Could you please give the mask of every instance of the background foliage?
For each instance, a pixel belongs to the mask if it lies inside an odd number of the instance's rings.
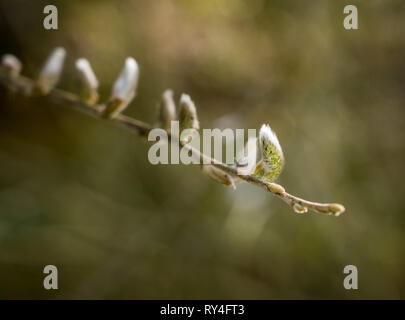
[[[106,99],[127,55],[135,56],[141,66],[139,95],[126,113],[154,123],[161,92],[170,86],[176,93],[187,92],[195,99],[203,127],[258,128],[267,121],[278,134],[287,162],[279,181],[291,192],[311,200],[342,202],[348,211],[338,219],[314,214],[297,215],[286,205],[266,192],[244,184],[235,191],[217,184],[201,174],[197,166],[152,166],[147,159],[148,143],[116,126],[46,102],[36,103],[24,97],[12,95],[0,87],[0,298],[224,298],[228,299],[317,298],[404,298],[404,167],[405,3],[399,0],[352,1],[359,9],[359,31],[347,31],[342,27],[344,1],[329,0],[301,1],[282,0],[126,1],[52,1],[59,8],[59,31],[45,31],[42,25],[44,1],[0,0],[0,53],[14,53],[23,60],[25,75],[35,77],[48,53],[54,46],[65,46],[68,53],[66,68],[60,87],[77,92],[77,80],[74,74],[74,59],[84,56],[90,60],[100,80],[102,99]],[[49,263],[59,267],[60,290],[49,292],[42,288],[42,268]],[[359,291],[345,291],[342,285],[344,265],[355,264],[359,270]]]

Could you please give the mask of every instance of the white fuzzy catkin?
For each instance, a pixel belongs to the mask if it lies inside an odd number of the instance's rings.
[[[138,82],[139,74],[139,68],[137,63],[134,58],[128,57],[125,62],[124,67],[122,71],[114,84],[112,94],[112,99],[118,99],[123,101],[127,101],[132,99],[135,95],[136,90]]]
[[[22,64],[19,59],[15,56],[11,54],[6,54],[2,56],[2,64],[8,71],[10,75],[14,77],[19,75],[21,71],[22,67]]]
[[[260,130],[260,136],[259,134],[260,144],[262,147],[266,144],[270,144],[274,145],[274,146],[281,155],[283,154],[279,141],[275,133],[274,133],[269,125],[263,124]]]
[[[199,130],[199,122],[198,120],[196,108],[194,102],[193,102],[188,94],[182,94],[180,98],[179,109],[179,115],[180,129],[181,131],[185,129],[192,129]]]
[[[271,182],[275,181],[282,171],[284,164],[284,158],[282,150],[280,144],[276,135],[271,129],[269,125],[263,125],[260,130],[259,138],[260,150],[262,154],[262,159],[257,166],[255,171],[255,175],[261,179],[267,182]]]
[[[176,108],[175,103],[173,97],[173,91],[169,89],[168,89],[163,92],[161,101],[159,114],[160,126],[164,129],[168,131],[170,131],[171,125],[171,121],[175,120],[176,118]]]
[[[84,58],[79,58],[78,60],[77,58],[75,65],[77,70],[78,70],[81,80],[86,87],[91,90],[97,90],[99,85],[98,80],[88,60]]]
[[[80,80],[82,84],[82,89],[84,97],[86,103],[91,104],[91,105],[96,103],[99,97],[97,89],[99,84],[96,76],[88,60],[84,58],[77,59],[75,65],[77,70],[79,74]]]
[[[52,52],[46,61],[39,75],[37,82],[37,86],[40,91],[44,94],[48,93],[51,89],[55,87],[59,80],[63,69],[64,60],[65,60],[66,53],[65,49],[61,47],[56,47]]]
[[[103,118],[107,118],[112,119],[119,115],[129,104],[135,96],[138,82],[139,74],[139,68],[137,63],[134,58],[128,57],[125,62],[124,67],[119,76],[115,82],[112,91],[111,98],[109,102],[106,106],[101,115]]]

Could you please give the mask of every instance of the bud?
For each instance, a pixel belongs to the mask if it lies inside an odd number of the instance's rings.
[[[269,125],[263,125],[260,130],[259,139],[259,144],[262,156],[262,160],[261,160],[256,168],[254,175],[258,177],[267,181],[274,181],[280,174],[283,168],[284,164],[284,158],[282,150],[276,135],[271,129]]]
[[[88,104],[95,104],[98,99],[98,94],[97,90],[99,84],[96,76],[88,60],[84,58],[77,59],[75,65],[78,72],[85,96],[85,99]]]
[[[285,193],[285,188],[280,185],[275,183],[269,182],[267,184],[266,182],[267,189],[271,192],[275,194],[281,194]]]
[[[345,212],[345,207],[343,205],[335,203],[329,205],[329,210],[334,216],[338,216],[343,213]]]
[[[160,108],[159,117],[160,125],[164,130],[169,131],[170,131],[171,127],[171,121],[175,120],[176,118],[176,108],[175,103],[173,99],[173,91],[168,89],[164,91],[162,95],[162,99],[160,104]]]
[[[194,103],[191,99],[189,95],[185,94],[182,94],[180,99],[179,112],[180,132],[185,129],[192,129],[199,130],[199,122],[198,120],[196,108]]]
[[[303,214],[308,212],[308,208],[297,203],[296,202],[293,206],[293,208],[294,212],[299,214]]]
[[[65,49],[61,47],[58,47],[52,51],[52,52],[45,62],[45,63],[40,73],[36,83],[36,90],[42,94],[46,94],[55,87],[59,80],[63,69],[64,60],[65,60],[66,53]]]
[[[22,68],[22,64],[19,59],[15,56],[11,54],[6,54],[2,56],[2,65],[6,70],[8,74],[12,77],[17,77],[20,73]]]
[[[103,111],[101,115],[105,118],[114,118],[124,110],[135,96],[139,75],[139,68],[137,62],[132,57],[128,57],[125,62],[125,65],[121,73],[114,84],[111,97],[109,102]]]
[[[236,189],[235,182],[234,178],[230,175],[222,170],[211,165],[203,165],[202,168],[203,173],[205,174],[214,180],[222,184],[227,186],[231,186],[235,189]]]
[[[255,137],[250,137],[246,143],[243,150],[237,155],[236,160],[236,165],[239,174],[248,175],[252,174],[255,170],[259,158],[258,155],[259,149],[257,146],[259,140]]]

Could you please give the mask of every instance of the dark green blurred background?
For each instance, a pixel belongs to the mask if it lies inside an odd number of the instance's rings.
[[[64,46],[68,53],[61,88],[77,93],[74,60],[83,56],[90,60],[101,83],[102,100],[108,98],[111,87],[127,56],[134,56],[140,64],[141,73],[138,97],[125,113],[154,124],[160,95],[165,88],[175,89],[177,99],[181,92],[189,93],[197,104],[202,127],[258,128],[268,122],[278,134],[287,162],[279,181],[292,193],[310,200],[343,203],[348,211],[338,218],[315,214],[297,215],[284,203],[258,188],[243,183],[234,191],[203,176],[197,166],[153,166],[147,160],[147,141],[110,123],[96,120],[64,107],[11,94],[0,87],[0,298],[106,298],[143,299],[148,298],[305,299],[405,298],[404,232],[405,212],[404,196],[405,36],[405,1],[381,0],[349,1],[359,9],[359,30],[349,32],[343,28],[343,9],[348,1],[325,0],[307,1],[226,0],[176,1],[50,1],[59,8],[59,31],[46,31],[43,27],[43,8],[49,1],[0,0],[0,54],[14,53],[24,62],[24,75],[36,77],[45,58],[55,46]],[[54,263],[59,269],[59,291],[46,291],[42,286],[43,266]],[[350,264],[357,265],[359,273],[359,291],[343,289],[343,267]]]

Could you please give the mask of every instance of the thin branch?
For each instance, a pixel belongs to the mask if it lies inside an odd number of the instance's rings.
[[[309,209],[316,212],[324,214],[337,216],[344,212],[345,208],[341,204],[331,203],[320,203],[308,201],[287,193],[281,185],[274,183],[265,182],[252,175],[241,175],[236,168],[231,167],[204,154],[198,150],[185,143],[180,141],[181,146],[196,155],[200,156],[200,163],[209,163],[213,166],[222,170],[229,174],[258,187],[264,189],[278,197],[293,208],[298,213],[304,213]],[[51,90],[46,96],[52,102],[74,108],[91,116],[102,119],[101,115],[103,110],[105,109],[105,105],[101,104],[90,105],[80,100],[79,96],[56,88]],[[0,66],[0,82],[11,90],[30,96],[34,96],[35,81],[26,77],[20,75],[16,76],[11,76],[6,69]],[[108,120],[137,132],[140,136],[147,137],[149,131],[154,128],[149,124],[133,118],[120,114],[118,114],[115,118]],[[170,131],[168,134],[170,140]]]

